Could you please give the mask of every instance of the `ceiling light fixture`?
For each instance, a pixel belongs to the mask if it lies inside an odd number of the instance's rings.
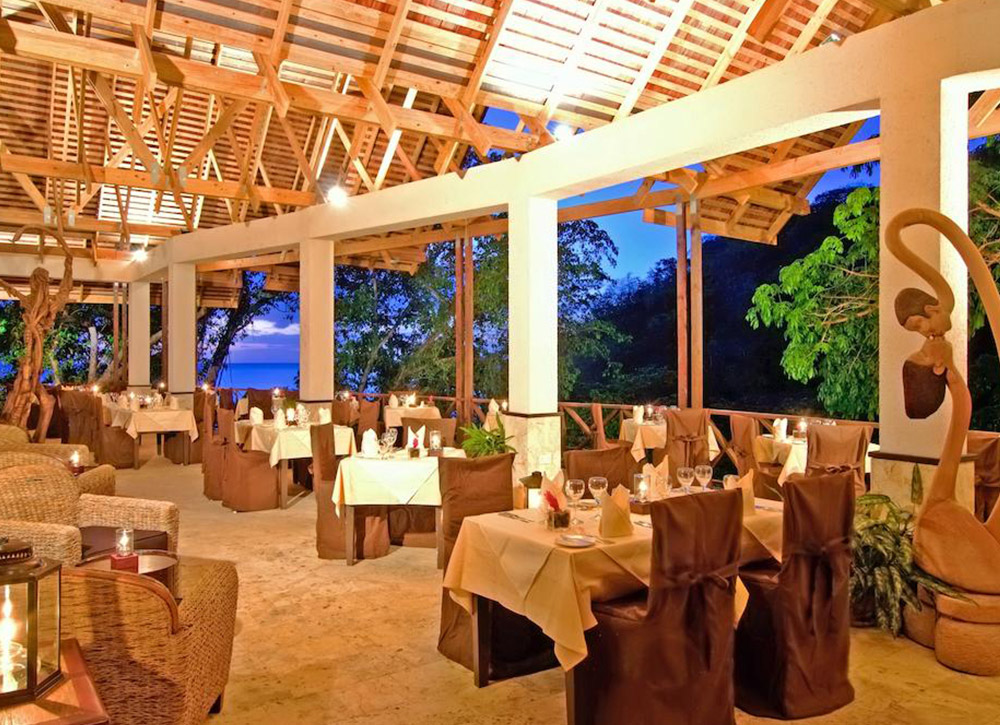
[[[552,134],[555,139],[562,141],[572,137],[575,133],[575,129],[565,124],[556,124],[552,130]]]
[[[840,33],[836,32],[831,32],[819,45],[834,44],[838,44],[838,45],[844,41],[844,37]]]
[[[347,203],[349,197],[347,191],[341,186],[338,184],[329,188],[326,193],[326,201],[330,204],[336,207],[344,207]]]
[[[148,258],[148,252],[145,246],[143,246],[133,251],[132,258],[134,262],[145,262]]]

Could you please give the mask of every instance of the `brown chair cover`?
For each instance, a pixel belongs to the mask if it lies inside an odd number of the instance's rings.
[[[444,553],[444,565],[447,569],[464,517],[513,509],[512,469],[514,453],[479,458],[442,458],[439,462]],[[499,679],[536,672],[555,666],[553,643],[535,624],[494,602],[490,607],[491,625],[491,648],[490,679]],[[438,650],[447,657],[471,670],[473,666],[473,634],[470,615],[450,597],[448,590],[442,588],[441,611]]]
[[[853,477],[856,495],[864,494],[866,490],[865,481],[865,460],[872,431],[868,426],[856,425],[814,425],[809,427],[807,434],[808,449],[805,476],[814,477],[850,471]]]
[[[92,436],[95,443],[91,449],[99,464],[107,464],[119,468],[130,468],[136,466],[135,453],[135,440],[123,429],[104,424],[102,399],[98,396],[90,395],[85,393],[88,397],[87,401],[91,407],[91,413],[85,428],[92,428]]]
[[[204,435],[205,441],[202,451],[203,493],[209,500],[221,501],[223,496],[223,488],[222,484],[225,473],[225,462],[228,446],[222,434],[216,430],[217,407],[214,396],[205,396],[203,403],[203,419],[205,431]],[[234,411],[229,410],[227,415],[232,416]]]
[[[92,415],[91,400],[95,397],[91,394],[79,391],[62,389],[59,394],[60,404],[67,418],[67,443],[87,445],[94,453],[96,444]]]
[[[592,604],[597,626],[587,632],[588,657],[571,671],[566,705],[574,711],[577,725],[659,725],[669,723],[688,725],[725,725],[734,723],[733,660],[733,612],[742,523],[742,497],[738,491],[726,490],[667,499],[650,504],[653,533],[650,590],[617,600]]]
[[[607,478],[610,491],[620,484],[632,491],[634,474],[641,472],[643,461],[636,461],[630,448],[620,446],[599,450],[570,450],[563,455],[567,479],[582,479],[585,483],[590,477],[599,476]],[[586,495],[590,497],[589,488]]]
[[[268,453],[258,451],[243,451],[235,442],[234,412],[221,409],[218,413],[219,428],[227,444],[224,473],[222,481],[222,504],[228,508],[241,512],[266,510],[279,508],[279,469],[270,465]]]
[[[749,602],[737,628],[735,658],[736,703],[739,708],[753,715],[784,718],[812,717],[833,711],[852,701],[855,693],[847,677],[850,640],[850,609],[849,580],[852,557],[850,540],[854,513],[854,478],[851,471],[832,475],[789,479],[784,485],[783,558],[781,568],[749,567],[739,573],[749,592]]]
[[[190,442],[189,464],[201,464],[203,460],[203,449],[206,438],[204,423],[204,403],[207,396],[204,390],[199,389],[194,392],[192,405],[198,431],[198,438]],[[184,464],[184,435],[177,433],[167,433],[163,444],[164,456],[176,464]]]
[[[754,442],[760,434],[760,424],[755,417],[733,414],[730,418],[731,435],[730,450],[735,461],[738,475],[742,476],[756,468],[756,460],[754,454]]]
[[[333,400],[331,410],[331,421],[336,425],[347,426],[351,426],[355,419],[356,414],[351,401],[339,400]]]
[[[968,436],[968,453],[977,455],[974,465],[975,469],[975,514],[982,521],[986,521],[992,512],[1000,495],[1000,435],[995,433],[979,432],[970,432]]]
[[[219,402],[218,407],[225,410],[235,410],[236,404],[236,397],[233,389],[229,388],[219,388],[217,391]]]
[[[710,457],[708,440],[709,418],[708,412],[702,409],[671,409],[666,412],[667,434],[666,454],[669,458],[669,469],[672,483],[676,482],[676,470],[681,467],[691,467],[710,463]]]
[[[310,431],[313,460],[313,490],[317,505],[316,543],[317,553],[320,559],[345,559],[345,530],[343,517],[337,515],[333,501],[333,492],[338,460],[334,454],[334,424],[311,425]],[[374,558],[387,555],[390,548],[387,506],[360,506],[354,508],[355,524],[355,537],[354,548],[357,558]]]
[[[366,430],[370,429],[375,430],[376,435],[381,435],[383,427],[381,421],[381,405],[379,399],[371,400],[367,400],[363,398],[359,398],[358,426],[357,430],[358,442],[360,448],[361,438]]]
[[[456,436],[457,420],[451,417],[438,419],[429,419],[401,417],[401,425],[404,437],[408,428],[416,432],[421,427],[425,427],[426,433],[424,441],[425,446],[429,446],[429,440],[430,432],[436,430],[441,431],[442,443],[443,447],[455,447],[456,443]]]
[[[246,396],[248,403],[248,410],[256,407],[262,410],[264,420],[273,419],[273,413],[271,409],[272,403],[272,391],[250,388],[246,389]]]

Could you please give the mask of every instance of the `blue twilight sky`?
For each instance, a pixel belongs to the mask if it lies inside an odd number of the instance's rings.
[[[659,226],[642,223],[642,212],[638,211],[596,219],[597,223],[606,230],[619,248],[618,264],[606,272],[615,279],[630,276],[643,277],[660,259],[675,257],[673,231]],[[232,347],[230,363],[298,363],[299,328],[297,320],[291,322],[276,314],[255,320],[248,336]],[[639,180],[606,188],[559,202],[561,206],[569,206],[630,195],[639,187]],[[825,174],[809,195],[810,201],[827,190],[863,183],[878,183],[877,174],[874,178],[852,179],[847,170],[835,170]],[[487,116],[487,122],[493,125],[513,128],[517,121],[513,114],[491,110]],[[878,134],[878,117],[867,122],[858,133],[857,140],[865,140]]]

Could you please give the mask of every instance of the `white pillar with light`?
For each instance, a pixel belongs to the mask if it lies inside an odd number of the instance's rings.
[[[516,449],[515,476],[520,477],[538,470],[552,477],[560,469],[561,430],[558,412],[558,229],[556,200],[544,198],[518,198],[509,203],[508,259],[509,265],[509,409],[503,418],[512,446]]]
[[[879,284],[879,434],[881,450],[872,457],[872,490],[890,495],[900,504],[914,509],[913,494],[914,466],[919,466],[920,480],[929,487],[950,419],[951,405],[948,395],[940,409],[924,420],[910,419],[905,412],[902,373],[905,360],[919,350],[924,340],[919,334],[905,330],[896,318],[895,301],[900,290],[911,287],[930,292],[925,283],[884,248],[884,228],[898,212],[918,206],[938,210],[966,229],[968,219],[968,90],[951,83],[934,81],[914,87],[896,87],[881,100],[881,179],[880,216],[882,232]],[[947,240],[929,227],[914,227],[903,233],[907,243],[944,276],[954,292],[957,304],[952,315],[953,327],[949,335],[957,367],[965,373],[967,366],[968,322],[968,273],[963,261]],[[973,465],[971,459],[963,464],[959,476],[958,499],[971,508],[974,500]]]
[[[197,343],[196,336],[196,269],[194,264],[169,264],[167,271],[168,293],[165,303],[168,307],[168,334],[167,390],[186,407],[191,407],[195,388]]]
[[[311,240],[300,245],[300,401],[310,406],[329,405],[334,397],[334,295],[335,275],[334,242],[326,240]]]
[[[128,386],[132,389],[148,389],[151,383],[150,376],[150,284],[146,282],[131,282],[129,286],[128,325]]]

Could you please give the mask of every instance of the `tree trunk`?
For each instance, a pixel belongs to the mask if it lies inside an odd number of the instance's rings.
[[[89,353],[88,376],[88,382],[93,384],[97,378],[97,357],[98,339],[96,327],[92,325],[88,327],[89,339]]]

